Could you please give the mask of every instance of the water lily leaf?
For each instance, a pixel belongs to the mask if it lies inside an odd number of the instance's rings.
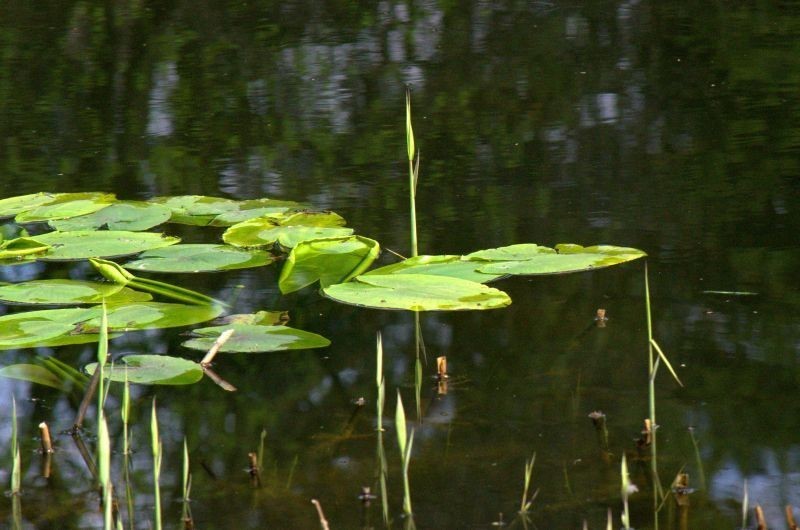
[[[55,194],[41,193],[37,193],[24,195],[7,198],[0,200],[0,219],[2,219],[16,216],[19,213],[33,209],[41,205],[52,201]]]
[[[482,310],[504,307],[511,303],[510,297],[504,292],[476,282],[445,276],[414,274],[369,275],[357,276],[353,281],[332,285],[323,289],[323,294],[337,301],[360,306],[383,309],[399,309],[416,311],[453,310]]]
[[[251,247],[272,245],[276,242],[287,248],[292,248],[302,240],[347,236],[353,233],[352,229],[344,228],[345,220],[340,216],[332,212],[297,212],[286,216],[274,215],[253,219],[231,226],[223,235],[223,240],[229,244],[242,247]]]
[[[53,247],[39,259],[51,261],[74,260],[96,257],[113,257],[134,254],[147,250],[173,245],[179,242],[179,238],[165,236],[159,233],[119,231],[72,231],[68,232],[52,232],[30,237],[35,241]]]
[[[152,298],[150,294],[129,289],[118,284],[62,279],[38,280],[0,286],[0,301],[18,304],[38,304],[61,305],[93,304],[102,302],[104,297],[108,303],[135,302],[147,301]]]
[[[477,251],[463,257],[464,260],[483,261],[521,261],[531,259],[542,254],[552,254],[556,253],[555,249],[534,244],[516,244],[508,246],[492,249]]]
[[[286,201],[264,198],[236,202],[235,209],[221,214],[215,217],[211,224],[213,226],[230,226],[247,220],[270,215],[287,214],[285,213],[307,208],[307,205],[291,201]]]
[[[50,221],[49,225],[54,229],[60,231],[95,230],[103,228],[116,231],[143,231],[168,221],[172,214],[172,210],[163,205],[138,201],[119,201],[96,212],[67,219]]]
[[[270,325],[233,324],[229,325],[209,327],[193,330],[192,334],[198,337],[182,343],[187,348],[205,351],[209,350],[221,333],[230,329],[235,329],[234,333],[220,349],[221,352],[239,352],[246,353],[304,349],[326,347],[330,345],[330,341],[322,336],[309,332],[281,325]]]
[[[260,325],[267,325],[284,324],[289,321],[288,311],[259,311],[255,313],[243,314],[232,314],[215,319],[212,323],[216,325],[241,324]]]
[[[279,287],[282,293],[294,292],[319,280],[322,287],[344,282],[364,272],[378,256],[380,249],[378,242],[361,236],[342,237],[304,241],[295,246],[287,257],[279,278]]]
[[[536,253],[521,261],[500,261],[483,264],[477,269],[481,272],[495,274],[526,275],[558,274],[582,271],[606,267],[623,263],[644,257],[645,253],[637,249],[604,245],[600,246],[584,247],[572,244],[561,244],[556,247],[556,253]]]
[[[183,196],[169,196],[152,198],[148,202],[161,204],[171,209],[172,213],[170,222],[190,225],[205,226],[209,224],[218,216],[227,212],[237,210],[237,201],[225,198],[193,195],[185,195]]]
[[[447,276],[483,283],[492,281],[502,276],[490,274],[481,273],[476,270],[479,266],[476,262],[464,260],[461,256],[453,255],[423,255],[406,259],[400,262],[368,271],[365,275],[417,274]]]
[[[108,330],[114,332],[186,326],[208,321],[220,315],[224,311],[222,307],[215,305],[203,305],[181,304],[154,302],[142,302],[108,306]],[[100,329],[100,313],[80,323],[80,332],[87,333],[93,333]]]
[[[64,382],[52,372],[46,368],[42,366],[31,364],[16,364],[3,367],[0,371],[0,376],[3,377],[17,379],[47,386],[61,390],[65,388]]]
[[[53,340],[61,340],[75,331],[78,323],[83,319],[91,318],[93,314],[91,308],[72,308],[70,309],[56,309],[24,312],[5,315],[0,318],[0,349],[24,348],[29,347],[51,345]]]
[[[116,200],[115,195],[111,194],[92,192],[84,193],[67,193],[51,194],[51,200],[17,214],[14,220],[18,223],[36,222],[70,218],[87,214],[106,208]]]
[[[118,360],[111,366],[106,366],[103,373],[106,379],[116,382],[124,382],[127,374],[127,380],[132,383],[150,385],[184,385],[193,384],[201,380],[203,376],[203,370],[199,363],[182,358],[159,355],[127,355]],[[97,363],[91,363],[84,368],[91,376],[97,368]]]
[[[183,273],[220,271],[263,266],[272,263],[273,257],[265,251],[247,250],[241,249],[226,245],[202,244],[180,244],[172,246],[145,252],[135,261],[125,264],[125,268],[133,270],[141,270],[155,272]]]
[[[0,260],[9,260],[29,258],[35,255],[42,254],[50,249],[50,246],[35,240],[29,237],[19,237],[14,239],[3,241],[0,245]]]

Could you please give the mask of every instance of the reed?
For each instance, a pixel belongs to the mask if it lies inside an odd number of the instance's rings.
[[[154,487],[154,528],[157,530],[162,530],[161,504],[160,495],[160,477],[162,458],[162,443],[160,439],[158,426],[156,400],[154,396],[152,403],[151,422],[151,445],[153,460],[153,466],[152,471]]]
[[[383,412],[385,404],[385,384],[383,372],[383,354],[382,337],[380,332],[378,331],[376,341],[376,376],[377,398],[376,402],[377,424],[377,429],[380,433],[384,430],[383,425]]]
[[[193,520],[190,507],[191,482],[190,463],[187,439],[184,436],[183,447],[182,487],[182,515],[181,517],[185,528],[189,527],[193,527]]]
[[[524,475],[524,484],[519,513],[521,514],[525,514],[529,513],[531,507],[539,491],[538,489],[529,496],[529,494],[532,478],[532,473],[534,468],[536,457],[536,453],[534,452],[531,458],[526,460]]]
[[[626,456],[623,452],[621,463],[621,495],[623,503],[623,512],[621,518],[625,530],[630,530],[629,495],[637,490],[636,486],[630,482]]]
[[[411,115],[411,96],[410,89],[406,88],[406,133],[408,162],[409,180],[410,213],[411,251],[412,258],[418,255],[417,231],[416,218],[416,207],[415,203],[419,168],[419,155],[416,150]]]
[[[748,489],[747,480],[744,480],[743,485],[742,513],[742,517],[741,528],[743,529],[747,528],[747,524],[749,504],[749,493]]]
[[[11,426],[12,430],[11,435],[11,447],[12,463],[11,484],[11,488],[10,492],[13,497],[18,497],[21,492],[21,459],[18,442],[18,430],[17,411],[15,398],[12,395],[12,422]]]
[[[398,443],[401,455],[404,490],[403,511],[407,516],[411,516],[412,512],[412,508],[409,477],[408,473],[414,436],[414,429],[408,434],[405,414],[401,396],[398,390],[397,397],[397,403],[395,420]]]

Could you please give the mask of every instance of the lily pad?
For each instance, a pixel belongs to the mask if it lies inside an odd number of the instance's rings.
[[[208,321],[220,315],[224,311],[222,307],[214,305],[203,305],[181,304],[154,302],[134,303],[108,306],[108,330],[113,332],[186,326]],[[100,314],[81,323],[82,332],[96,332],[100,326]]]
[[[232,314],[215,319],[211,324],[222,326],[222,325],[237,324],[262,325],[267,325],[284,324],[289,321],[289,316],[287,311],[257,311],[259,312],[244,314]]]
[[[344,282],[364,272],[378,256],[380,249],[379,242],[360,236],[343,237],[303,241],[293,248],[286,260],[279,278],[279,288],[283,294],[297,291],[319,280],[322,287]]]
[[[180,244],[142,253],[138,260],[125,264],[125,268],[132,270],[141,270],[155,272],[184,273],[221,271],[262,266],[272,263],[273,259],[271,255],[264,251],[248,250],[241,249],[226,245],[202,244]]]
[[[66,338],[72,338],[79,322],[83,319],[92,318],[93,313],[91,308],[72,308],[68,309],[55,309],[14,313],[0,317],[0,350],[9,349],[51,345]],[[89,338],[86,342],[92,342]]]
[[[105,229],[118,231],[140,231],[148,229],[166,222],[170,219],[173,211],[169,208],[159,204],[136,201],[119,201],[96,212],[67,219],[50,221],[49,225],[54,229],[60,231],[92,230]]]
[[[103,372],[106,379],[116,382],[125,382],[127,372],[127,380],[132,383],[150,385],[184,385],[193,384],[201,380],[203,376],[203,370],[200,364],[186,359],[176,357],[157,355],[127,355],[118,360],[111,366],[106,365]],[[91,363],[84,368],[91,376],[97,368],[97,363]]]
[[[511,303],[510,297],[502,291],[479,283],[453,277],[417,274],[400,274],[380,275],[366,274],[356,277],[353,281],[332,285],[322,290],[323,294],[336,301],[360,306],[383,309],[395,309],[416,311],[455,310],[481,310],[505,307]]]
[[[10,218],[15,216],[19,213],[33,209],[41,205],[52,201],[55,194],[41,193],[37,193],[24,195],[7,198],[0,200],[0,219]]]
[[[463,257],[464,260],[483,261],[519,261],[532,259],[541,254],[552,254],[557,253],[555,249],[534,244],[523,243],[492,249],[482,250],[474,252]]]
[[[47,386],[61,390],[65,387],[64,381],[45,367],[33,364],[16,364],[3,367],[0,371],[0,377],[4,377],[26,381]]]
[[[143,302],[152,299],[150,294],[129,289],[118,284],[62,279],[36,280],[0,286],[0,301],[18,304],[38,304],[61,305],[93,304],[102,302],[105,297],[107,303],[136,302]]]
[[[96,257],[113,257],[134,254],[147,250],[168,246],[178,243],[181,239],[174,237],[169,237],[162,234],[145,232],[115,231],[72,231],[68,232],[52,232],[28,238],[53,247],[39,259],[51,261],[74,260]]]
[[[400,262],[368,271],[365,275],[416,274],[446,276],[483,283],[487,283],[502,276],[477,272],[479,264],[465,260],[459,255],[423,255],[406,259]]]
[[[237,209],[237,201],[229,199],[217,197],[193,195],[185,195],[181,196],[169,196],[152,198],[148,202],[165,205],[172,211],[170,222],[190,225],[205,226],[211,223],[217,216]]]
[[[326,347],[330,345],[330,341],[322,336],[309,332],[281,325],[231,324],[233,325],[218,326],[196,329],[191,333],[198,337],[182,343],[187,348],[205,351],[209,350],[221,333],[230,329],[235,329],[234,333],[220,349],[221,352],[236,352],[249,353],[304,349]]]
[[[495,261],[481,265],[478,269],[480,272],[492,274],[530,275],[561,274],[589,270],[606,267],[623,263],[644,257],[646,253],[637,249],[604,245],[588,247],[571,244],[562,244],[556,246],[554,253],[540,252],[530,252],[523,260]]]
[[[22,211],[16,215],[15,221],[19,223],[36,222],[70,218],[87,214],[106,208],[116,200],[115,195],[111,194],[92,192],[85,193],[66,193],[52,194],[50,201],[38,205],[30,209]]]
[[[345,221],[341,216],[332,212],[297,212],[287,216],[276,215],[253,219],[231,226],[223,235],[223,240],[229,244],[241,247],[252,247],[272,245],[277,242],[286,248],[292,248],[302,241],[312,239],[347,236],[353,233],[353,229],[343,228]]]
[[[308,207],[301,203],[264,198],[236,202],[236,208],[216,216],[210,224],[214,226],[230,226],[247,220],[270,215],[285,214],[289,212],[303,209]]]
[[[0,245],[0,260],[21,260],[33,257],[42,254],[50,249],[49,245],[37,241],[30,237],[19,237],[14,239],[3,241]]]

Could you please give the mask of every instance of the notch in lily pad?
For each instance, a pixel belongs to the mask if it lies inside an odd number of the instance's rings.
[[[148,250],[177,244],[181,239],[167,236],[158,233],[121,231],[83,231],[51,232],[26,238],[50,247],[45,253],[35,256],[39,259],[46,261],[69,261],[92,258],[103,258],[124,256],[138,253]]]
[[[338,237],[351,235],[354,230],[344,227],[345,221],[342,217],[333,212],[322,212],[304,211],[291,213],[286,215],[278,214],[252,219],[236,224],[227,229],[223,236],[223,240],[228,244],[240,247],[250,247],[271,246],[277,243],[284,248],[292,248],[304,241],[314,239]]]
[[[201,328],[192,331],[193,338],[181,344],[186,348],[205,351],[209,350],[223,333],[230,330],[234,330],[234,334],[224,342],[218,351],[232,353],[248,353],[269,352],[327,347],[331,342],[326,338],[314,333],[281,325],[268,325],[235,323],[226,325]]]
[[[152,228],[168,221],[172,214],[172,210],[163,205],[138,201],[118,201],[106,207],[91,213],[67,219],[49,221],[49,226],[58,231],[98,230],[102,229],[114,231],[142,231]]]
[[[274,259],[268,252],[257,250],[247,250],[226,245],[204,244],[181,244],[144,252],[137,260],[123,265],[127,269],[154,272],[175,273],[215,272],[263,266],[273,263]]]
[[[477,252],[467,255],[464,259],[483,263],[478,266],[477,271],[488,274],[507,275],[538,275],[561,274],[591,270],[617,265],[645,257],[646,253],[635,248],[601,245],[586,247],[574,244],[559,244],[553,249],[532,244],[520,244]]]

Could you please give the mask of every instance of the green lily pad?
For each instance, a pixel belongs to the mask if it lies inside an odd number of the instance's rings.
[[[140,231],[148,229],[166,222],[170,219],[173,211],[169,208],[159,204],[136,201],[118,201],[96,212],[67,219],[50,221],[49,226],[58,231],[95,230],[103,228],[116,231]]]
[[[42,254],[50,249],[50,246],[35,240],[29,237],[19,237],[14,239],[3,241],[0,245],[0,260],[21,260],[33,257],[36,255]]]
[[[192,334],[198,337],[182,343],[184,347],[204,351],[208,351],[222,332],[232,329],[236,330],[220,349],[221,352],[238,352],[247,353],[305,349],[325,347],[330,346],[330,341],[322,336],[309,332],[280,325],[231,324],[231,325],[209,327],[193,330]]]
[[[0,350],[52,345],[53,342],[73,337],[78,323],[83,319],[91,318],[93,314],[91,308],[72,308],[68,309],[56,309],[24,312],[11,314],[0,317]]]
[[[106,208],[116,200],[115,195],[111,194],[92,192],[84,193],[60,193],[51,195],[52,200],[38,205],[30,209],[22,211],[16,215],[15,220],[18,223],[36,222],[70,218],[87,214]]]
[[[322,287],[344,282],[364,272],[378,256],[380,249],[378,242],[361,236],[342,237],[304,241],[293,248],[286,260],[279,278],[279,289],[285,294],[299,290],[319,280]]]
[[[280,215],[285,215],[286,213],[307,208],[304,204],[291,201],[285,201],[265,198],[241,201],[238,201],[234,210],[228,211],[217,216],[211,223],[212,226],[230,226],[247,220],[265,216]]]
[[[623,263],[644,257],[646,253],[637,249],[604,245],[600,246],[584,247],[572,244],[561,244],[556,246],[555,253],[535,252],[525,256],[525,260],[497,261],[483,264],[477,269],[481,272],[493,274],[530,275],[561,274],[589,270],[606,267]]]
[[[240,324],[259,325],[267,325],[284,324],[289,321],[289,316],[287,311],[259,311],[255,313],[243,314],[232,314],[215,319],[211,324],[218,325]]]
[[[178,243],[181,239],[174,237],[169,237],[162,234],[145,232],[115,231],[72,231],[68,232],[52,232],[28,238],[53,247],[39,259],[51,261],[74,260],[96,257],[113,257],[134,254],[147,250],[168,246]]]
[[[64,382],[52,372],[46,368],[42,366],[31,364],[16,364],[3,367],[0,371],[0,377],[4,377],[26,381],[51,387],[59,390],[63,390],[65,386]]]
[[[360,306],[383,309],[395,309],[416,311],[455,310],[481,310],[505,307],[511,303],[510,297],[502,291],[476,282],[445,276],[415,274],[365,275],[357,276],[353,281],[332,285],[321,290],[324,295],[339,302]]]
[[[108,303],[135,302],[143,302],[152,299],[150,294],[129,289],[118,284],[62,279],[36,280],[0,286],[0,301],[18,304],[38,304],[61,305],[93,304],[102,302],[104,297]]]
[[[138,260],[125,264],[124,267],[131,270],[141,270],[155,272],[183,273],[220,271],[263,266],[272,263],[273,259],[269,252],[241,249],[226,245],[202,244],[179,244],[142,253]]]
[[[115,362],[112,366],[106,365],[103,373],[106,379],[116,382],[123,382],[127,379],[130,383],[150,385],[184,385],[193,384],[201,380],[203,376],[203,370],[199,363],[182,358],[158,355],[127,355]],[[91,363],[84,368],[91,376],[97,368],[97,363]]]
[[[15,216],[19,213],[33,209],[41,205],[53,201],[54,194],[44,193],[37,193],[7,198],[0,200],[0,219],[10,218]]]
[[[237,201],[218,197],[191,195],[182,196],[169,196],[152,198],[147,202],[161,204],[171,209],[172,213],[170,222],[175,223],[200,226],[209,225],[217,216],[237,209]]]
[[[479,264],[465,260],[461,256],[453,255],[423,255],[406,259],[400,262],[368,271],[365,275],[416,274],[446,276],[483,283],[490,282],[502,276],[477,272]]]
[[[346,221],[340,216],[332,212],[297,212],[287,216],[275,215],[248,220],[231,226],[223,235],[223,240],[229,244],[241,247],[252,247],[272,245],[277,242],[286,248],[292,248],[302,241],[312,239],[347,236],[353,233],[352,229],[342,227]]]
[[[186,326],[208,321],[220,315],[224,311],[222,307],[215,305],[202,305],[149,302],[134,303],[108,306],[108,329],[112,332],[126,331]],[[82,332],[96,332],[100,326],[100,316],[98,311],[98,315],[81,323]]]
[[[541,254],[552,254],[557,253],[555,249],[534,244],[525,243],[523,244],[518,244],[492,249],[482,250],[474,252],[463,257],[464,260],[483,261],[519,261],[532,259]]]

